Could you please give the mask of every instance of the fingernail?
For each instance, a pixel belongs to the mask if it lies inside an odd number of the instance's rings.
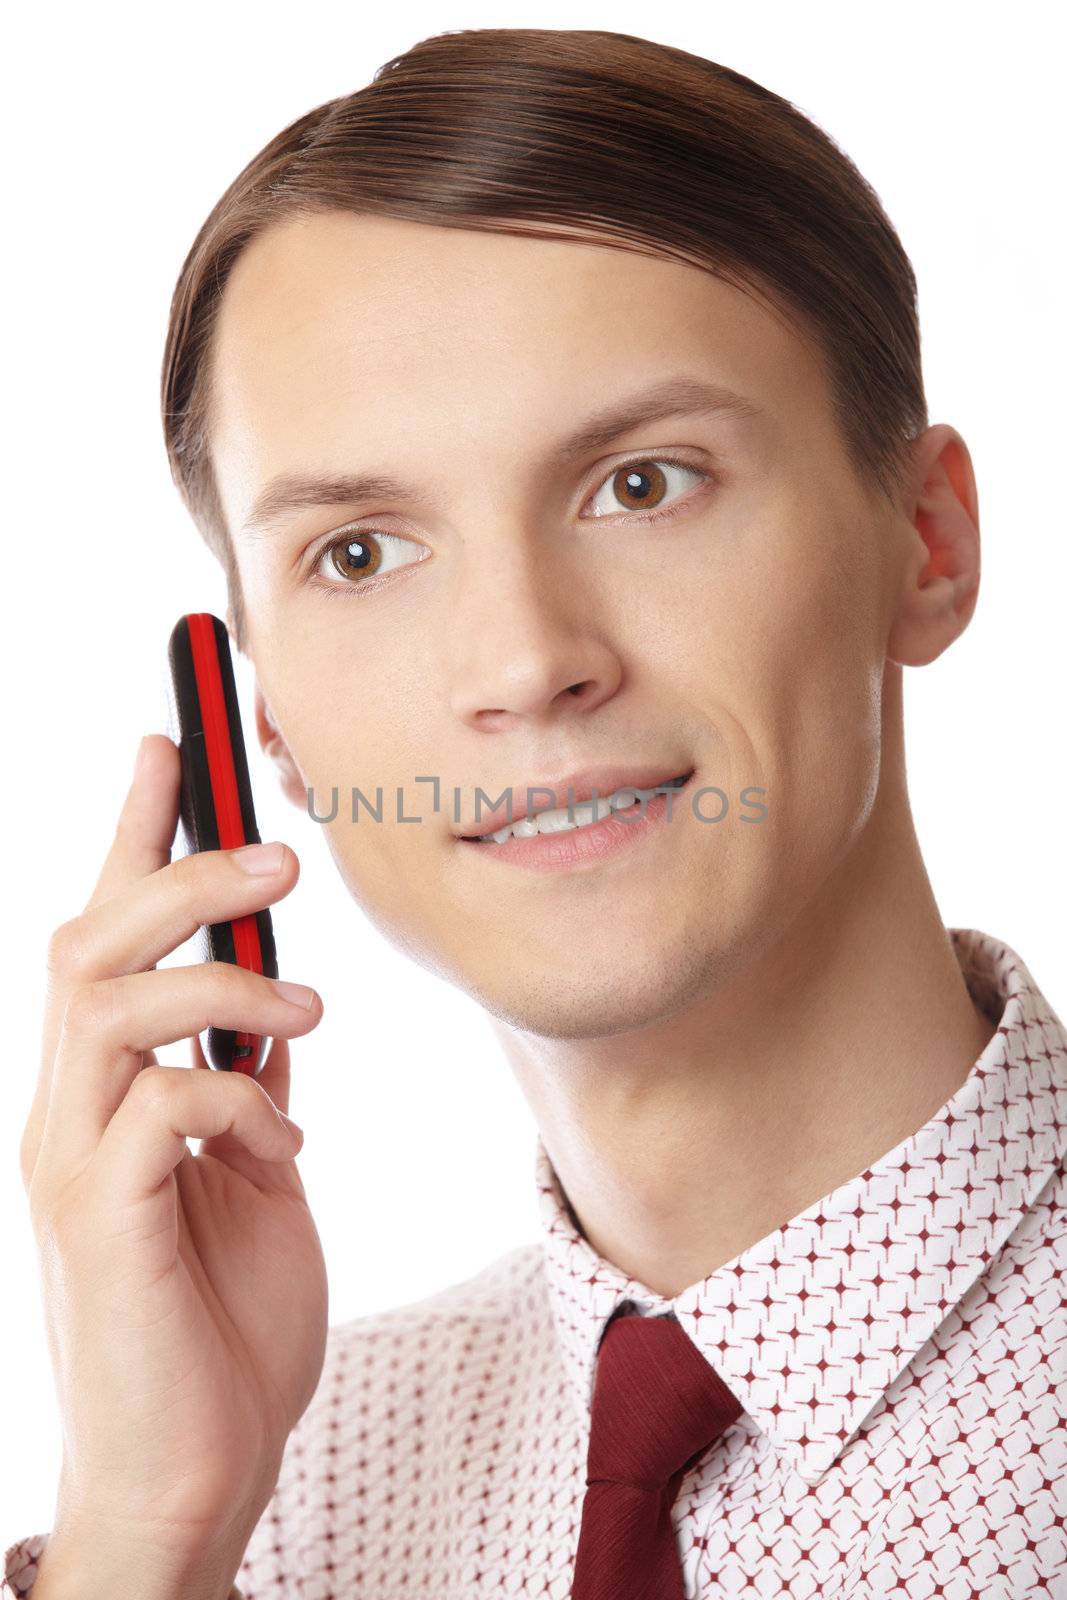
[[[304,1009],[309,1009],[313,1002],[316,991],[312,988],[282,980],[271,980],[279,994],[287,1001]]]
[[[245,872],[251,875],[269,875],[277,873],[282,865],[285,845],[275,842],[267,844],[258,843],[238,848],[233,853],[233,858],[238,866]]]

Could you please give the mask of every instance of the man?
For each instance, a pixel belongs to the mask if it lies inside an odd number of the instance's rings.
[[[223,237],[201,232],[172,313],[168,393],[210,394],[202,438],[215,500],[187,494],[202,524],[226,529],[231,628],[256,664],[256,730],[294,804],[318,811],[345,884],[390,940],[482,1002],[535,1115],[543,1238],[430,1299],[289,1341],[301,1358],[255,1392],[285,1448],[259,1440],[252,1477],[208,1469],[209,1391],[185,1369],[158,1461],[119,1385],[64,1365],[73,1448],[55,1531],[8,1550],[8,1591],[51,1599],[69,1593],[293,1596],[917,1595],[1016,1597],[1064,1592],[1062,1202],[1067,1033],[1017,953],[990,935],[943,926],[911,819],[904,770],[902,670],[937,658],[970,622],[979,589],[978,507],[970,453],[953,426],[924,424],[894,442],[888,332],[849,413],[840,376],[863,348],[857,296],[879,293],[859,251],[886,248],[795,191],[789,139],[804,139],[846,222],[855,199],[842,157],[777,101],[779,212],[820,233],[841,296],[790,304],[784,257],[740,284],[688,260],[548,231],[446,225],[324,201],[264,217],[235,243],[205,338],[188,332]],[[191,1158],[147,1135],[136,1184],[127,1144],[151,1126],[207,1141],[201,1153],[266,1185],[269,1161],[301,1199],[289,1156],[253,1117],[289,1101],[286,1051],[257,1087],[191,1073],[179,1087],[144,1089],[115,1053],[194,1033],[143,979],[184,881],[166,864],[177,782],[174,747],[150,740],[96,897],[53,958],[68,993],[51,1089],[27,1127],[27,1184],[66,1268],[53,1327],[89,1303],[90,1255],[61,1217],[76,1193],[146,1206],[175,1162],[197,1249]],[[380,92],[419,88],[418,67],[481,59],[499,73],[527,51],[562,97],[572,70],[632,71],[638,127],[640,63],[683,74],[695,58],[620,36],[501,30],[428,40]],[[280,135],[226,217],[353,154],[358,95],[324,121]],[[747,192],[776,192],[761,91],[719,68],[722,107],[747,96],[736,134],[755,151]],[[75,1115],[67,1032],[94,1054],[99,1146],[59,1154]],[[199,865],[197,921],[237,903],[236,873],[223,861]],[[880,421],[901,466],[891,485],[864,467],[862,426]],[[212,1019],[285,1037],[314,1026],[315,1000],[299,1022],[252,1011]],[[256,1292],[275,1294],[313,1246],[282,1241]],[[296,879],[287,859],[273,879],[254,879],[241,910],[279,898]],[[349,786],[385,794],[383,821],[352,826]],[[162,1513],[164,1458],[186,1444],[198,1500],[175,1472]],[[118,942],[133,907],[145,920],[138,962]],[[908,326],[900,260],[897,300],[885,291],[885,328]],[[254,1317],[236,1293],[229,1320],[254,1351]],[[244,1125],[210,1115],[238,1090]],[[599,158],[634,171],[618,147]]]

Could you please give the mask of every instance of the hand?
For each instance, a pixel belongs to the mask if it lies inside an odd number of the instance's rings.
[[[233,851],[204,852],[169,861],[179,806],[180,757],[173,741],[149,734],[100,876],[86,908],[52,934],[40,1076],[19,1153],[40,1257],[47,1333],[63,1422],[64,1452],[56,1515],[56,1534],[68,1547],[85,1529],[95,1540],[191,1555],[248,1535],[274,1489],[287,1436],[309,1403],[323,1368],[327,1326],[327,1285],[321,1246],[294,1160],[303,1136],[284,1116],[289,1102],[289,1038],[307,1034],[321,1019],[322,1003],[312,990],[310,1008],[287,1000],[270,979],[223,962],[154,968],[202,925],[257,911],[290,893],[300,870],[294,853],[283,845],[276,873],[247,876]],[[274,1042],[259,1078],[208,1069],[196,1035],[209,1024],[264,1034]],[[189,1039],[193,1067],[160,1065],[154,1049]],[[203,1141],[194,1155],[185,1139]]]

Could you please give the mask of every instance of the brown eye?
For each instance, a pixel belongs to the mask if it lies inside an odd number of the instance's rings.
[[[394,569],[415,564],[428,558],[429,551],[419,542],[384,531],[359,528],[335,537],[321,549],[311,571],[333,592],[346,591],[351,594],[363,589],[369,594],[388,582]]]
[[[335,569],[342,577],[359,579],[372,576],[381,565],[381,553],[374,535],[366,535],[337,542],[330,549],[330,560]]]
[[[651,509],[658,505],[666,492],[666,476],[654,462],[630,463],[612,475],[611,490],[621,505],[628,509]]]
[[[604,480],[593,499],[592,517],[621,517],[621,521],[654,521],[674,514],[675,504],[681,502],[683,506],[691,498],[679,494],[679,489],[684,489],[686,476],[695,484],[711,482],[709,473],[684,462],[665,457],[639,459],[623,464]],[[675,475],[682,476],[680,484]],[[604,505],[597,504],[603,498]]]

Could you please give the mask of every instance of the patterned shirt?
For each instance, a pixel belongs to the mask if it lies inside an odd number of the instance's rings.
[[[410,1304],[331,1327],[321,1384],[289,1440],[276,1490],[253,1535],[236,1581],[247,1600],[567,1600],[579,1532],[597,1344],[612,1313],[671,1314],[738,1397],[744,1410],[687,1474],[672,1509],[686,1596],[762,1600],[1022,1600],[1067,1596],[1067,1251],[1064,1229],[1067,1128],[1067,1032],[1015,951],[978,930],[947,930],[971,994],[998,1028],[960,1088],[929,1122],[873,1164],[699,1282],[668,1300],[598,1256],[581,1232],[539,1136],[534,1160],[541,1237],[507,1251],[470,1279]],[[44,1534],[10,1546],[3,1596],[30,1593]]]

